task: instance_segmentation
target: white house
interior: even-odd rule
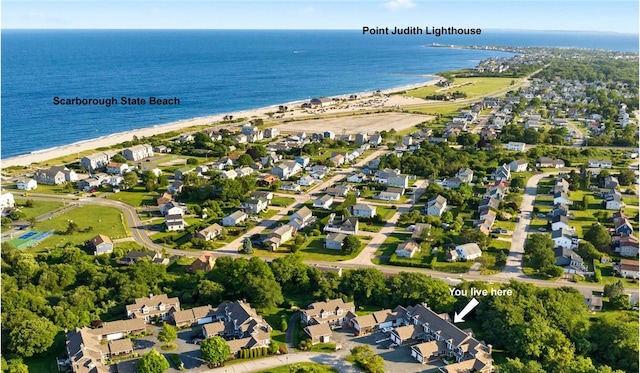
[[[568,249],[574,249],[578,247],[579,241],[577,237],[574,232],[564,229],[560,229],[558,230],[554,230],[551,235],[555,245],[555,247],[560,247]]]
[[[369,218],[373,218],[375,216],[376,212],[376,206],[364,204],[356,204],[350,207],[350,212],[352,216]]]
[[[390,175],[387,180],[387,185],[391,187],[400,187],[405,189],[409,187],[408,186],[409,181],[408,175],[403,175],[400,174],[396,175]]]
[[[506,146],[506,148],[507,150],[524,152],[525,150],[526,144],[522,142],[509,142]]]
[[[162,206],[160,207],[160,211],[163,216],[172,215],[179,215],[183,216],[184,214],[184,209],[175,202],[173,201],[169,201]]]
[[[400,198],[400,193],[395,192],[381,191],[375,198],[380,200],[389,201],[398,201]]]
[[[298,232],[303,229],[314,222],[315,222],[315,218],[313,215],[311,210],[305,206],[301,208],[293,214],[290,217],[289,225],[291,225],[295,227]]]
[[[467,183],[471,183],[473,179],[474,171],[469,168],[462,168],[457,172],[456,177],[459,178],[461,182]]]
[[[461,259],[466,260],[473,260],[480,257],[482,255],[482,251],[476,243],[466,243],[468,244],[458,245],[455,249]]]
[[[341,250],[343,245],[343,242],[347,235],[343,233],[329,233],[325,239],[324,240],[324,247],[328,249]]]
[[[0,193],[0,210],[4,210],[6,208],[11,208],[15,206],[15,202],[13,194],[10,192],[4,192],[4,191]]]
[[[558,230],[563,229],[570,231],[574,230],[570,227],[569,223],[569,220],[567,216],[559,215],[557,215],[552,218],[552,230],[554,231]]]
[[[222,222],[224,226],[235,226],[240,223],[245,221],[248,219],[248,215],[244,212],[239,210],[227,216],[222,219]]]
[[[313,206],[315,208],[320,208],[328,210],[331,206],[333,203],[333,196],[327,194],[319,198],[314,201]]]
[[[184,230],[185,228],[185,222],[182,215],[178,214],[171,214],[165,216],[165,223],[168,231],[177,231]]]
[[[611,160],[597,159],[589,159],[588,162],[588,167],[593,168],[605,168],[609,169],[612,168],[612,162]]]
[[[640,278],[640,271],[639,262],[636,260],[625,259],[621,259],[620,263],[614,266],[614,270],[623,277],[628,278]]]
[[[445,210],[447,206],[447,199],[440,195],[438,195],[427,202],[425,210],[426,214],[430,216],[441,216]]]
[[[508,164],[511,172],[523,172],[527,171],[528,166],[528,162],[525,160],[520,159],[522,160],[515,160]]]
[[[302,177],[297,181],[298,185],[303,186],[310,186],[314,184],[316,180],[312,177],[308,175]]]
[[[416,241],[410,239],[398,245],[395,251],[396,256],[401,257],[411,258],[420,250],[419,245]]]
[[[137,145],[127,148],[122,151],[124,158],[130,161],[138,161],[150,157],[154,156],[153,147],[147,144],[140,144],[142,145]]]
[[[27,190],[27,191],[36,189],[38,184],[37,185],[37,181],[31,178],[22,178],[17,181],[17,189],[22,190]]]
[[[222,171],[220,177],[222,179],[232,179],[232,180],[238,177],[238,173],[234,170],[224,170],[226,171]]]
[[[286,180],[293,176],[302,171],[302,166],[295,161],[289,160],[291,161],[284,161],[277,165],[273,167],[271,173],[277,176],[282,180]]]

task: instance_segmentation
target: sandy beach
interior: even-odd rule
[[[25,166],[69,155],[103,147],[109,147],[123,142],[132,140],[134,136],[142,138],[195,126],[210,125],[216,125],[217,122],[221,122],[226,115],[231,115],[235,118],[248,118],[252,119],[259,118],[268,119],[267,113],[277,112],[279,105],[284,105],[296,109],[286,113],[286,118],[302,118],[306,116],[318,116],[321,112],[302,110],[299,106],[307,100],[301,100],[282,104],[230,113],[195,118],[118,133],[49,149],[31,152],[31,153],[0,160],[0,167]],[[331,111],[332,114],[356,110],[361,110],[373,107],[396,107],[408,104],[422,103],[426,102],[425,100],[397,95],[387,96],[382,101],[371,99],[378,96],[373,92],[361,92],[356,94],[359,98],[351,103],[350,108],[337,108]],[[385,94],[436,84],[439,78],[431,74],[424,77],[431,80],[422,83],[382,90],[381,93]],[[349,97],[351,93],[333,96],[338,98]]]

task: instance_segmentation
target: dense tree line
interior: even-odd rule
[[[632,89],[635,87],[637,93],[639,71],[637,58],[619,59],[602,57],[598,58],[553,59],[549,65],[534,76],[549,81],[558,78],[570,80],[593,82],[602,81],[606,82],[611,81],[621,81],[629,85]]]
[[[185,307],[244,299],[259,310],[277,306],[306,306],[309,302],[340,297],[355,302],[357,306],[376,308],[393,308],[398,305],[406,306],[424,302],[437,312],[451,312],[462,308],[469,299],[462,297],[453,297],[447,284],[423,274],[408,272],[387,276],[373,268],[346,270],[342,275],[303,264],[299,253],[278,258],[269,264],[259,258],[241,258],[219,257],[212,272],[184,273],[184,265],[175,263],[167,267],[142,260],[131,266],[117,266],[114,261],[117,254],[95,257],[73,247],[52,249],[34,256],[20,251],[8,244],[2,243],[2,352],[8,361],[2,363],[18,373],[23,366],[21,358],[42,354],[52,347],[55,338],[63,329],[90,325],[92,321],[122,319],[125,314],[125,305],[151,293],[166,293],[180,298]],[[627,371],[638,371],[634,357],[639,353],[636,334],[638,327],[637,319],[620,320],[604,317],[593,323],[589,322],[582,295],[571,288],[544,289],[512,281],[508,286],[516,293],[511,297],[486,297],[478,308],[476,318],[483,326],[480,331],[485,341],[507,351],[507,355],[521,358],[506,364],[515,372],[521,365],[539,367],[545,371],[565,372],[612,372],[595,366],[603,364]],[[612,298],[621,298],[617,284],[606,290]],[[464,282],[457,287],[487,288],[485,284]]]

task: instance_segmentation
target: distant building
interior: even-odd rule
[[[114,247],[113,243],[109,237],[104,235],[97,235],[91,239],[85,244],[88,248],[92,250],[94,255],[108,254],[113,252],[113,247]]]
[[[22,178],[17,181],[17,189],[21,190],[25,190],[27,191],[36,189],[38,184],[36,180],[31,178]]]
[[[140,144],[142,145],[137,145],[127,148],[122,151],[122,155],[129,161],[138,161],[150,157],[154,157],[153,146],[146,144]]]
[[[162,320],[166,320],[171,312],[180,311],[180,302],[178,298],[169,298],[166,294],[154,295],[153,294],[148,297],[136,298],[134,303],[126,306],[126,310],[127,318],[134,319],[142,319],[149,323],[153,318],[157,317]]]

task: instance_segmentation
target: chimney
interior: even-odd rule
[[[488,350],[488,354],[492,354],[492,345],[490,344],[487,345]]]

